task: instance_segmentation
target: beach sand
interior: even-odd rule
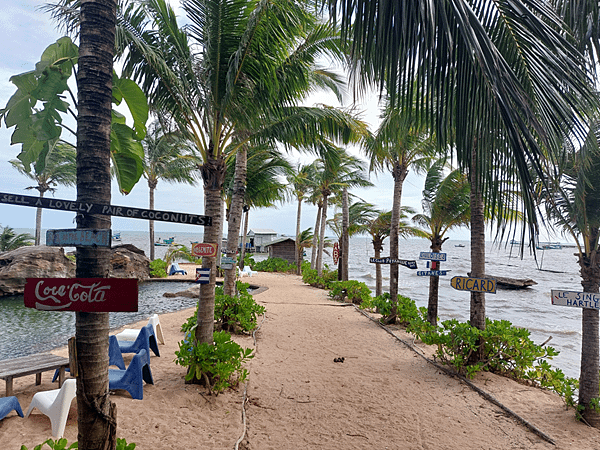
[[[235,340],[245,347],[254,348],[256,356],[247,366],[249,373],[247,383],[217,396],[210,396],[204,387],[184,384],[185,368],[173,364],[174,353],[181,338],[180,325],[193,313],[192,309],[161,315],[160,319],[166,342],[160,346],[161,357],[151,356],[151,368],[155,385],[144,385],[144,400],[134,400],[123,390],[110,395],[117,405],[118,437],[137,444],[137,449],[235,449],[269,450],[296,449],[574,449],[600,449],[600,432],[574,420],[574,409],[566,410],[563,401],[555,394],[490,374],[477,375],[474,383],[555,441],[556,446],[544,440],[458,379],[447,375],[355,309],[329,300],[326,292],[303,284],[300,277],[291,275],[256,273],[242,280],[267,288],[253,297],[268,310],[255,336],[235,336]],[[49,419],[35,410],[29,418],[23,419],[12,413],[0,423],[1,449],[18,450],[23,443],[30,449],[51,436]],[[15,379],[15,392],[25,412],[35,392],[57,388],[50,382],[52,373],[44,373],[41,386],[36,386],[34,375]],[[76,401],[73,401],[64,436],[71,442],[77,439]],[[413,346],[413,338],[396,327],[394,334]],[[416,344],[427,356],[433,352],[421,343]],[[66,348],[53,352],[65,356]],[[188,278],[195,272],[188,266]],[[343,362],[333,362],[343,356]]]

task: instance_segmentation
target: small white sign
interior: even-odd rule
[[[420,252],[420,254],[419,259],[424,260],[442,261],[446,261],[446,253],[425,252]]]
[[[588,293],[573,291],[551,290],[551,296],[552,304],[561,306],[578,307],[592,309],[600,309],[600,293]]]

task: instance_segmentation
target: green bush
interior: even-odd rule
[[[330,291],[328,295],[334,300],[343,301],[347,298],[351,302],[355,304],[361,304],[366,301],[369,301],[371,297],[371,291],[365,283],[354,280],[349,280],[347,281],[335,281],[330,283]]]
[[[251,266],[252,270],[267,272],[275,272],[292,273],[296,271],[296,265],[288,262],[288,261],[281,258],[268,258],[264,260],[257,262]]]
[[[302,281],[307,284],[316,287],[323,289],[329,289],[331,282],[337,281],[338,274],[336,269],[332,271],[325,267],[322,272],[322,276],[318,276],[318,271],[307,266],[305,266],[302,271]]]
[[[256,263],[251,253],[246,252],[245,254],[244,252],[244,267],[249,266],[253,270]],[[242,255],[238,255],[237,258],[238,263],[239,263],[240,257]]]
[[[186,381],[203,381],[211,393],[219,393],[230,387],[234,387],[246,379],[248,372],[242,365],[254,356],[251,349],[244,349],[238,344],[231,340],[231,335],[223,330],[213,334],[214,346],[207,343],[195,345],[192,339],[179,342],[179,351],[175,352],[176,356],[175,363],[188,368],[188,372],[185,377]]]
[[[167,271],[167,262],[161,259],[156,259],[150,262],[150,276],[153,278],[164,278],[168,276]]]
[[[67,447],[68,443],[67,439],[62,438],[55,441],[51,439],[49,439],[42,443],[34,447],[34,450],[40,450],[44,444],[48,445],[51,449],[56,450],[61,450],[78,449],[78,442],[73,443]],[[134,450],[137,445],[133,443],[129,444],[128,445],[125,439],[121,439],[117,438],[116,450]],[[26,446],[22,445],[20,450],[27,450]]]
[[[225,295],[222,287],[216,287],[215,304],[215,318],[219,326],[224,330],[234,332],[238,329],[248,332],[257,327],[257,316],[265,313],[265,308],[255,302],[253,296],[248,291],[249,284],[237,281],[237,286],[239,295],[235,297]]]

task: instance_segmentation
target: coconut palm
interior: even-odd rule
[[[189,147],[189,142],[180,131],[171,131],[164,128],[161,122],[157,120],[148,127],[148,132],[142,142],[144,148],[143,175],[147,181],[149,189],[149,209],[153,210],[155,206],[155,193],[159,180],[164,180],[171,183],[184,183],[192,185],[196,183],[194,176],[197,162]],[[149,220],[149,232],[150,260],[154,260],[155,256],[154,245],[154,220]]]
[[[470,224],[470,185],[467,176],[459,170],[453,170],[445,176],[444,171],[446,165],[444,160],[439,160],[431,166],[427,173],[422,204],[424,213],[413,216],[412,221],[425,229],[426,236],[430,240],[432,252],[441,253],[443,243],[450,238],[445,235],[450,229]],[[428,320],[432,325],[437,326],[439,277],[430,277],[428,308]]]
[[[22,174],[34,181],[37,185],[28,187],[25,189],[36,189],[39,193],[39,197],[43,198],[46,192],[50,192],[55,193],[57,185],[70,186],[74,186],[76,182],[76,150],[70,145],[56,140],[50,148],[44,159],[43,164],[37,162],[33,164],[33,170],[29,170],[21,160],[17,159],[11,160],[10,163]],[[35,239],[35,245],[40,245],[41,237],[42,208],[37,208],[36,216]]]
[[[305,249],[312,246],[312,228],[307,228],[309,229],[304,230],[297,234],[296,239],[296,257],[297,265],[301,266],[303,260],[304,254]]]
[[[2,227],[0,226],[1,231],[0,234],[0,252],[10,251],[24,246],[28,246],[33,245],[34,237],[27,233],[21,233],[17,234],[10,226]]]

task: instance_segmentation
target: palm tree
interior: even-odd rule
[[[422,204],[424,212],[413,216],[412,221],[425,229],[426,236],[430,240],[432,252],[441,253],[443,244],[447,239],[446,234],[450,229],[470,224],[470,186],[468,178],[459,170],[453,170],[444,177],[445,160],[439,160],[429,168],[426,178]],[[428,308],[428,320],[432,325],[437,326],[439,277],[430,277]]]
[[[76,182],[76,150],[70,145],[56,140],[44,159],[43,164],[36,162],[33,166],[33,171],[29,170],[21,160],[17,159],[11,160],[10,163],[22,174],[34,181],[37,185],[25,188],[38,190],[40,198],[43,198],[45,193],[49,191],[53,193],[56,185],[70,186],[74,186]],[[40,245],[41,237],[42,208],[37,208],[36,217],[35,240],[35,245]]]
[[[157,120],[148,127],[148,132],[142,143],[144,150],[144,158],[143,162],[144,170],[143,175],[147,181],[149,189],[149,209],[154,210],[155,190],[160,179],[173,183],[186,183],[192,185],[196,183],[193,172],[196,168],[196,160],[191,153],[188,140],[178,131],[171,131],[163,128],[161,122]],[[149,220],[149,232],[150,260],[154,260],[155,256],[154,245],[154,220]]]
[[[286,178],[290,186],[291,194],[297,201],[298,203],[296,219],[296,238],[295,243],[297,255],[300,251],[299,242],[300,242],[299,235],[300,235],[302,203],[306,198],[308,192],[313,183],[313,165],[304,165],[298,164],[297,166],[292,168],[286,176]],[[297,259],[297,275],[301,275],[301,263],[299,259]],[[312,231],[310,232],[311,240],[313,237]]]
[[[10,226],[2,227],[0,226],[1,230],[0,235],[0,252],[10,251],[24,246],[31,246],[34,239],[34,237],[27,233],[16,234],[14,230]]]
[[[301,266],[305,249],[312,246],[312,228],[307,228],[309,229],[304,230],[297,234],[296,239],[296,258],[298,266]],[[302,273],[298,273],[299,276]]]
[[[390,237],[390,258],[398,259],[398,248],[402,190],[404,182],[411,168],[417,171],[423,171],[435,154],[435,140],[431,137],[427,128],[417,122],[415,110],[395,110],[389,102],[384,111],[383,120],[376,133],[374,139],[368,141],[364,148],[371,161],[370,170],[379,171],[386,169],[391,173],[394,180]],[[392,305],[390,315],[384,320],[388,323],[396,323],[398,289],[398,277],[399,269],[397,264],[391,264],[390,269],[390,293]]]

